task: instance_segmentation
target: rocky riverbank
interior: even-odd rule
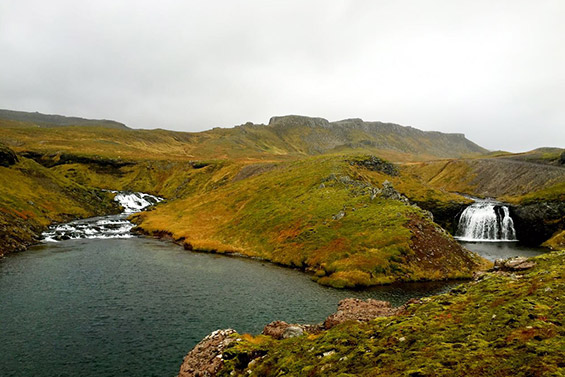
[[[346,299],[340,302],[337,312],[318,325],[308,326],[277,321],[267,325],[261,335],[239,334],[233,330],[219,330],[207,337],[188,354],[179,371],[180,377],[201,376],[239,376],[304,375],[315,376],[340,374],[382,376],[399,375],[426,376],[509,375],[559,375],[565,372],[565,352],[561,346],[565,340],[565,328],[561,318],[564,308],[565,250],[529,259],[522,258],[496,262],[492,271],[478,274],[473,281],[455,288],[447,294],[410,301],[397,309],[382,301]]]

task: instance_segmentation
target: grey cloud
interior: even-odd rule
[[[116,119],[136,128],[163,128],[194,131],[249,122],[267,122],[270,116],[290,113],[324,117],[333,120],[351,117],[394,122],[427,130],[464,133],[472,140],[488,148],[521,151],[541,146],[565,146],[565,113],[561,102],[565,95],[565,50],[561,38],[565,31],[561,16],[565,10],[563,1],[406,1],[171,1],[55,1],[5,0],[0,5],[0,108]]]

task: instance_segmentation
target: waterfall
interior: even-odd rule
[[[461,215],[455,237],[462,241],[516,241],[516,237],[513,220],[510,216],[508,207],[494,201],[488,200],[478,200],[466,208]]]

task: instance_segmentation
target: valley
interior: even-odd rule
[[[411,297],[411,287],[438,284],[452,291],[425,290],[417,296],[445,293],[409,305],[399,319],[383,318],[367,323],[349,323],[286,340],[274,340],[269,336],[233,335],[217,375],[254,373],[258,375],[286,372],[294,375],[366,370],[366,375],[387,375],[401,371],[428,375],[432,369],[421,361],[433,355],[452,364],[435,366],[441,374],[456,365],[484,368],[489,358],[479,361],[491,347],[504,349],[513,367],[531,369],[519,359],[521,343],[536,337],[531,353],[547,351],[547,355],[530,364],[549,373],[563,367],[554,361],[563,353],[555,345],[563,335],[563,326],[556,319],[562,312],[557,297],[561,294],[562,252],[544,253],[565,248],[565,149],[544,148],[525,153],[490,152],[458,134],[427,132],[394,124],[350,119],[335,122],[300,116],[272,117],[267,125],[250,124],[195,133],[131,129],[121,123],[27,113],[0,111],[0,255],[11,264],[21,255],[10,255],[38,244],[46,237],[58,243],[33,247],[33,255],[65,249],[70,258],[73,249],[81,250],[81,256],[100,252],[98,241],[80,235],[99,231],[110,237],[114,229],[89,218],[119,214],[123,209],[115,197],[140,192],[154,197],[146,211],[121,215],[115,229],[127,224],[127,240],[105,240],[108,249],[123,247],[131,264],[135,265],[134,243],[149,254],[164,247],[173,256],[210,254],[202,259],[211,270],[215,262],[227,269],[232,261],[239,275],[254,274],[253,264],[273,263],[266,268],[302,277],[309,283],[296,289],[330,293],[331,297],[357,296],[391,301],[389,297],[371,293],[400,289],[402,298],[393,302],[396,307]],[[502,273],[492,266],[495,258],[518,255],[536,256],[534,270]],[[488,315],[507,319],[498,306],[517,315],[515,324],[489,336],[484,335]],[[330,312],[311,317],[257,317],[253,326],[237,329],[256,333],[271,320],[319,321]],[[513,241],[503,250],[457,241]],[[363,360],[359,346],[384,359]],[[451,347],[457,343],[469,356],[455,356]],[[392,358],[383,353],[386,347],[396,348],[399,354]],[[446,322],[445,335],[436,335],[435,328]],[[487,203],[474,212],[468,209],[482,201]],[[458,229],[463,225],[477,228],[476,232]],[[191,339],[190,346],[213,328]],[[541,289],[551,289],[552,294],[544,298]],[[548,278],[533,284],[546,270]],[[461,280],[472,282],[452,290]],[[522,298],[531,299],[532,308],[523,303]],[[482,210],[480,220],[469,218]],[[246,284],[238,275],[235,285]],[[269,274],[261,272],[261,279],[269,279]],[[463,335],[455,327],[464,324]],[[533,319],[526,315],[534,309]]]

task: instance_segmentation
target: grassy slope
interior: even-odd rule
[[[321,156],[268,166],[262,173],[245,177],[244,168],[235,163],[226,163],[214,169],[208,184],[186,198],[172,201],[149,212],[138,215],[136,221],[141,229],[150,234],[169,233],[189,249],[219,252],[233,252],[266,259],[280,264],[314,270],[320,283],[336,286],[362,286],[386,283],[396,280],[411,280],[468,277],[482,262],[461,249],[449,235],[440,231],[419,208],[379,196],[371,200],[371,186],[380,186],[386,180],[399,181],[402,179],[350,165],[345,156]],[[438,251],[435,259],[427,264],[426,257],[418,254],[413,246],[416,224],[429,228],[430,235],[446,242],[445,248]],[[404,190],[411,195],[430,195],[427,189],[413,181]],[[334,219],[342,210],[345,215],[342,219]]]
[[[220,375],[266,376],[271,375],[306,376],[390,376],[394,375],[417,376],[561,376],[565,374],[565,328],[562,315],[565,310],[565,267],[565,251],[535,257],[536,267],[521,274],[488,274],[480,281],[462,285],[450,293],[423,299],[421,304],[410,305],[406,315],[377,319],[365,324],[346,322],[318,335],[310,335],[278,341],[266,336],[235,336],[242,340],[230,345],[224,353],[225,366]],[[248,360],[262,355],[247,367]]]
[[[565,167],[528,161],[523,159],[520,154],[519,158],[511,158],[507,156],[500,158],[490,158],[434,161],[430,162],[407,164],[403,168],[408,172],[437,188],[452,192],[459,192],[481,197],[495,197],[514,202],[520,202],[523,196],[535,197],[539,191],[539,195],[546,195],[545,190],[555,187],[552,191],[562,189],[565,182]]]
[[[76,183],[53,171],[44,167],[29,159],[21,158],[19,162],[9,167],[0,167],[0,255],[9,252],[23,250],[27,246],[35,242],[35,237],[40,231],[53,222],[62,222],[77,218],[93,216],[119,210],[109,195],[97,189],[92,189]]]

